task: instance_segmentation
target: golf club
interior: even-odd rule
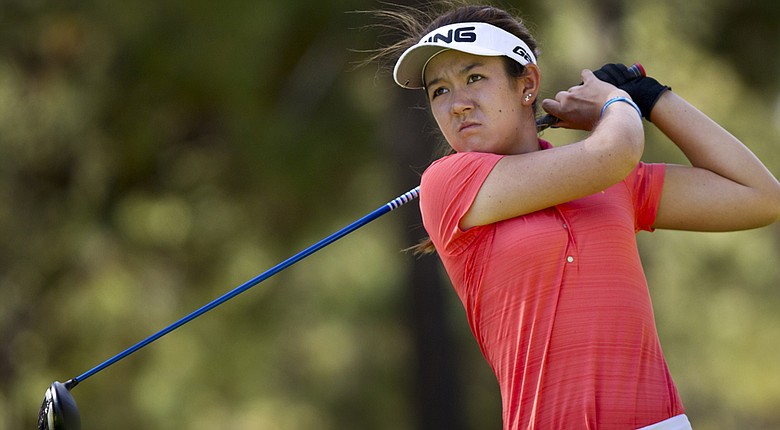
[[[537,132],[539,132],[551,127],[555,128],[559,121],[559,118],[549,114],[546,114],[536,120]],[[639,63],[635,63],[628,67],[628,72],[631,76],[633,80],[634,79],[646,76],[646,72],[643,66]]]
[[[185,324],[229,300],[341,238],[389,212],[419,197],[419,186],[394,199],[357,220],[308,247],[241,285],[233,289],[150,336],[86,372],[63,383],[56,381],[47,389],[38,416],[38,430],[80,430],[81,426],[80,414],[75,401],[70,392],[76,385]]]

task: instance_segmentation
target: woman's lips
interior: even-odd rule
[[[461,132],[467,130],[472,129],[480,125],[479,123],[473,122],[468,122],[468,121],[460,124],[458,131]]]

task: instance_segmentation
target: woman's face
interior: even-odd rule
[[[502,57],[477,56],[450,49],[437,55],[429,62],[424,74],[426,89],[433,115],[444,136],[452,148],[458,152],[489,152],[503,154],[511,154],[525,151],[521,146],[522,127],[528,127],[528,118],[533,124],[533,114],[531,108],[524,108],[521,102],[524,90],[519,79],[509,76]]]

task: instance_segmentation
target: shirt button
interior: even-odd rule
[[[568,229],[568,225],[565,223],[564,222],[563,227],[564,229]]]
[[[567,259],[566,259],[568,263],[573,263],[574,261],[574,257],[572,256],[568,256]]]

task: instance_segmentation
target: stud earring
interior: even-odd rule
[[[532,94],[526,94],[524,98],[524,101],[527,102],[531,100],[532,96]]]

